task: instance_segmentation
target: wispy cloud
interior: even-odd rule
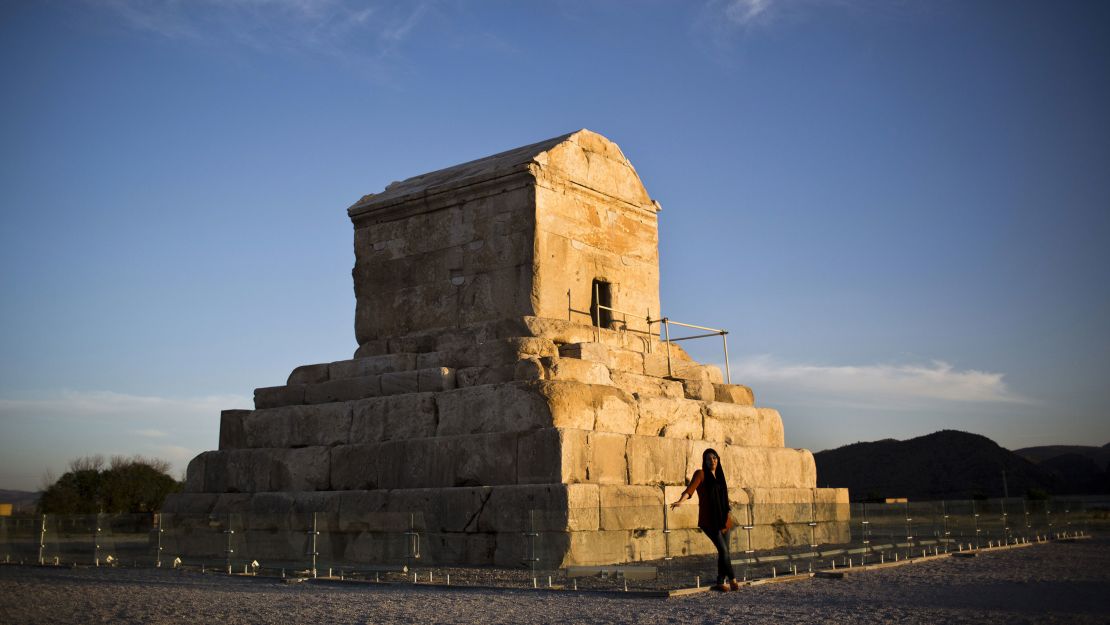
[[[85,0],[88,4],[106,10],[128,28],[168,39],[215,47],[226,46],[239,47],[262,53],[299,53],[319,55],[360,65],[372,71],[385,71],[387,63],[410,36],[433,5],[430,0],[399,3],[382,1],[330,0],[190,0]]]
[[[775,0],[731,0],[723,8],[724,15],[729,22],[740,25],[748,25],[762,18],[765,18],[771,14],[770,10],[774,4],[776,4]]]
[[[732,365],[733,379],[758,388],[769,385],[778,390],[807,396],[820,395],[832,401],[847,399],[859,404],[886,405],[925,400],[956,402],[1032,403],[1029,399],[1013,392],[1006,386],[1003,373],[972,370],[958,370],[944,361],[909,364],[832,365],[789,363],[764,355],[745,359]]]

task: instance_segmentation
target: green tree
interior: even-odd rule
[[[39,502],[39,512],[46,514],[75,514],[153,512],[159,510],[167,494],[179,491],[182,485],[168,475],[169,465],[165,461],[137,456],[130,458],[118,456],[111,459],[106,468],[103,456],[90,456],[71,461],[68,471],[46,488]]]

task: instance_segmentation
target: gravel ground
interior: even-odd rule
[[[287,584],[278,580],[147,569],[81,569],[0,566],[0,624],[167,623],[245,622],[250,623],[538,623],[573,622],[604,623],[716,623],[729,620],[778,624],[796,622],[919,623],[1053,622],[1070,623],[1110,623],[1110,535],[1091,540],[1051,544],[991,553],[968,559],[948,558],[906,566],[855,574],[841,580],[821,579],[744,588],[734,593],[706,593],[672,599],[644,598],[552,591],[469,589],[442,589],[405,585],[359,585]]]

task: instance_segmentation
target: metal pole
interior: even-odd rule
[[[225,549],[226,561],[226,570],[228,575],[232,575],[232,554],[234,553],[233,542],[234,531],[232,528],[232,522],[233,516],[229,513],[227,529],[223,532],[227,537],[227,545]]]
[[[665,346],[667,358],[668,377],[673,377],[671,358],[669,324],[669,319],[664,316],[662,320],[665,333]]]
[[[44,565],[44,550],[45,546],[46,524],[47,515],[43,514],[41,517],[41,525],[39,546],[38,559],[38,565]]]
[[[156,560],[156,568],[161,568],[162,564],[161,558],[163,550],[162,542],[164,529],[163,528],[163,521],[162,514],[158,513],[153,516],[157,524],[157,537]]]
[[[596,342],[600,342],[600,310],[599,289],[596,280],[593,285],[594,287],[594,302],[595,304],[592,311],[594,318]]]
[[[672,558],[670,551],[670,535],[671,531],[669,527],[669,506],[665,500],[663,506],[663,515],[664,519],[663,528],[665,552],[664,553],[664,560],[671,560]]]
[[[724,357],[725,361],[726,377],[726,383],[731,385],[731,380],[729,360],[728,350],[727,343],[727,332],[723,331],[722,330],[721,335],[723,342]]]
[[[311,544],[311,573],[313,578],[317,577],[318,540],[319,535],[317,517],[317,512],[312,512],[312,528],[310,532]]]
[[[96,514],[94,518],[95,529],[94,534],[94,566],[98,567],[100,558],[100,537],[101,531],[100,514]]]

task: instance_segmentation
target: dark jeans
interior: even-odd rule
[[[702,528],[707,537],[712,541],[718,552],[717,573],[717,584],[722,584],[727,581],[735,579],[735,574],[731,562],[729,551],[727,534],[723,534],[718,530],[710,530]]]

